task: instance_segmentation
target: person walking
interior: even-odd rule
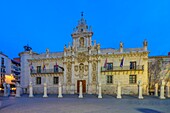
[[[10,84],[7,84],[7,92],[9,98],[10,95]]]
[[[3,85],[4,89],[4,96],[7,96],[7,89],[6,85],[7,85],[4,81]]]

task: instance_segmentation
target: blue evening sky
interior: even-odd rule
[[[97,43],[100,43],[102,48],[119,48],[119,42],[122,41],[125,48],[132,48],[143,47],[142,43],[144,39],[148,39],[148,48],[150,52],[150,56],[157,55],[167,55],[170,50],[170,0],[0,0],[0,50],[11,58],[18,56],[18,53],[23,51],[23,46],[28,43],[33,49],[33,51],[40,53],[45,52],[45,48],[49,48],[51,52],[63,51],[64,45],[72,41],[71,34],[78,21],[81,17],[80,12],[84,11],[84,16],[87,21],[87,24],[92,26],[94,34],[92,39],[97,41]]]

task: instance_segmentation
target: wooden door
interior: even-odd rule
[[[86,93],[86,80],[78,80],[77,83],[77,93],[79,93],[79,90],[80,82],[82,82],[82,85],[83,93]]]

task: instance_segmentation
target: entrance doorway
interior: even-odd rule
[[[82,87],[83,93],[86,93],[86,80],[78,80],[77,83],[77,93],[79,93],[79,90],[80,82],[82,82]]]

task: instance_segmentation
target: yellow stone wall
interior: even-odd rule
[[[148,84],[148,53],[147,53],[141,52],[143,53],[129,53],[121,55],[106,55],[102,57],[101,61],[101,65],[104,66],[107,57],[107,63],[113,63],[113,69],[115,65],[116,66],[120,66],[121,59],[124,57],[124,66],[130,66],[130,61],[136,61],[136,65],[144,65],[144,70],[130,70],[124,71],[118,70],[120,71],[115,71],[101,72],[101,81],[103,85],[102,84],[103,93],[109,94],[116,93],[116,91],[117,83],[120,82],[122,87],[122,93],[125,94],[137,94],[138,92],[138,81],[142,81],[143,87],[143,93],[146,94],[148,93],[148,88],[147,90]],[[136,84],[129,84],[129,75],[136,75],[137,77]],[[107,84],[107,75],[112,75],[113,77],[113,83],[111,84]]]

